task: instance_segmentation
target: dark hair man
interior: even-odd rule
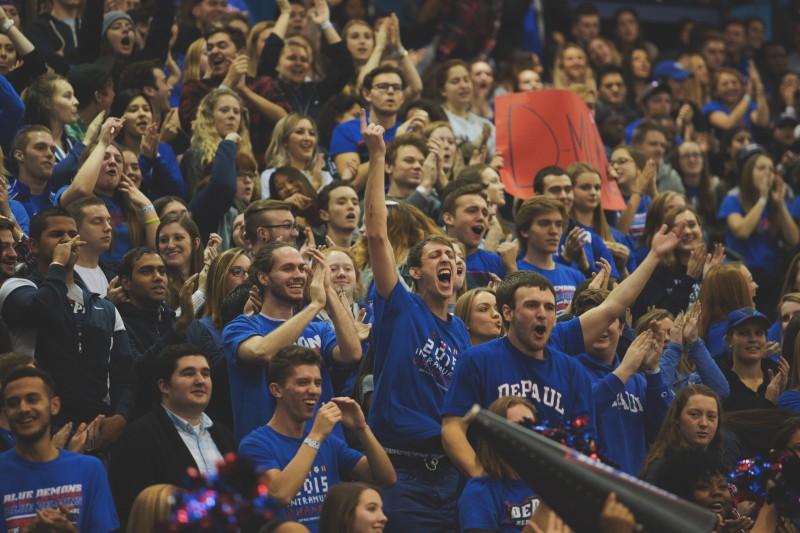
[[[63,209],[51,208],[36,215],[31,222],[32,251],[36,258],[35,270],[29,278],[12,278],[0,287],[0,308],[3,320],[15,334],[15,350],[34,355],[38,364],[54,377],[62,405],[57,417],[59,422],[89,422],[99,415],[105,416],[100,422],[101,440],[97,447],[103,447],[114,441],[122,431],[132,408],[133,390],[130,347],[122,319],[111,302],[89,291],[74,275],[73,268],[81,245],[74,219]]]
[[[78,258],[75,264],[74,269],[88,289],[92,292],[105,297],[107,292],[109,281],[108,275],[101,265],[100,257],[111,248],[112,236],[112,219],[104,201],[97,197],[91,196],[80,199],[70,204],[67,210],[75,220],[80,237],[86,244],[78,249]]]
[[[244,223],[244,237],[250,244],[255,253],[259,247],[274,241],[294,242],[298,235],[298,227],[291,209],[291,205],[285,202],[269,199],[263,199],[250,203],[243,213]]]
[[[387,486],[396,483],[396,474],[386,452],[373,434],[358,403],[351,398],[337,397],[320,405],[315,414],[322,392],[321,358],[314,350],[298,346],[283,347],[270,361],[269,391],[275,399],[275,410],[268,423],[257,428],[240,443],[239,452],[255,462],[272,497],[288,508],[288,516],[316,532],[323,503],[329,489],[340,481],[342,476],[361,481]],[[331,432],[339,422],[354,434],[363,450],[363,454],[348,447],[344,440]],[[313,418],[313,423],[309,429],[308,424]]]
[[[258,286],[262,295],[262,305],[259,313],[253,316],[240,316],[225,326],[222,335],[228,366],[235,435],[240,440],[271,417],[274,410],[274,400],[269,391],[271,360],[280,349],[292,343],[318,350],[325,362],[322,371],[324,402],[334,395],[328,367],[334,363],[351,364],[360,361],[362,350],[351,311],[344,307],[331,284],[329,271],[321,254],[315,248],[308,252],[316,265],[310,273],[301,252],[290,243],[275,241],[260,248],[255,254],[250,277]],[[313,319],[324,308],[331,317],[333,325]],[[308,286],[308,304],[303,308],[305,286]]]
[[[384,182],[387,153],[381,125],[367,123],[362,110],[360,130],[369,150],[369,168],[365,193],[365,224],[377,295],[374,303],[375,315],[372,346],[375,353],[374,375],[375,385],[370,412],[370,424],[389,453],[401,479],[395,486],[382,492],[391,530],[408,531],[437,528],[449,530],[456,521],[460,484],[458,471],[448,462],[441,446],[441,427],[440,410],[457,358],[470,344],[469,335],[462,321],[448,312],[448,304],[454,292],[455,252],[449,238],[432,235],[416,243],[409,252],[407,263],[415,288],[414,294],[407,290],[399,280],[393,252],[388,237]],[[435,489],[437,497],[430,497]]]
[[[0,455],[0,499],[3,503],[0,513],[0,529],[7,531],[20,531],[37,526],[44,527],[60,525],[59,531],[63,531],[67,521],[75,530],[103,533],[117,530],[119,525],[104,466],[97,458],[58,449],[52,441],[51,431],[53,418],[59,413],[61,402],[55,391],[55,385],[47,373],[36,368],[22,367],[11,372],[2,383],[2,409],[17,443],[14,449]]]
[[[155,364],[160,403],[148,413],[131,424],[111,450],[109,469],[109,476],[118,512],[122,521],[126,522],[134,499],[142,489],[157,483],[181,484],[188,467],[195,468],[205,476],[217,473],[217,463],[229,452],[235,450],[233,437],[229,430],[214,422],[205,412],[213,392],[209,360],[199,347],[187,344],[167,346],[158,356]]]
[[[320,208],[320,217],[325,223],[326,231],[325,235],[337,246],[348,248],[353,245],[353,236],[358,227],[361,211],[358,194],[352,184],[348,182],[337,180],[325,186],[318,194],[318,200]]]
[[[12,142],[10,158],[17,171],[16,178],[9,187],[9,199],[17,201],[22,204],[30,217],[42,210],[53,206],[55,198],[55,188],[51,180],[55,163],[55,153],[56,145],[48,127],[37,125],[23,127],[17,134]]]
[[[13,276],[16,272],[18,256],[15,248],[17,244],[15,236],[15,225],[13,221],[4,217],[0,217],[0,285]]]

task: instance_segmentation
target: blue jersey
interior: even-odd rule
[[[362,457],[361,453],[349,448],[343,440],[332,434],[321,443],[312,467],[300,490],[288,506],[287,513],[289,519],[302,523],[312,532],[316,532],[323,503],[330,487],[340,482],[341,476],[350,476],[353,469]],[[259,473],[274,469],[283,470],[294,458],[301,446],[306,435],[298,439],[282,435],[265,424],[253,431],[243,439],[239,447],[239,453],[254,462]]]
[[[503,279],[506,274],[506,270],[499,255],[482,249],[478,249],[466,257],[466,263],[467,275],[477,279],[486,280],[487,282],[476,286],[485,286],[491,279],[486,273],[492,273]]]
[[[568,311],[570,305],[576,290],[579,285],[585,280],[585,276],[579,271],[571,267],[559,263],[555,263],[555,268],[549,270],[538,267],[522,259],[517,261],[518,270],[523,271],[533,271],[543,276],[548,279],[555,289],[556,311],[556,315],[561,315]]]
[[[105,533],[120,528],[106,472],[101,462],[93,457],[61,450],[57,458],[47,462],[32,462],[21,458],[14,449],[0,454],[0,499],[2,503],[0,510],[0,532],[19,533],[36,520],[36,512],[48,508],[55,508],[62,505],[69,509],[69,520],[81,533]]]
[[[800,390],[787,390],[779,396],[776,408],[792,412],[796,414],[800,414]]]
[[[600,258],[605,258],[611,266],[611,277],[615,279],[619,279],[619,275],[614,258],[603,239],[592,227],[579,223],[574,220],[570,220],[568,227],[562,234],[559,244],[559,254],[561,254],[565,245],[567,237],[573,228],[578,227],[582,229],[586,232],[586,241],[583,246],[583,249],[591,272],[597,272],[601,269],[596,265]],[[575,264],[569,265],[576,269]]]
[[[451,314],[446,321],[434,315],[421,297],[408,291],[398,281],[387,300],[377,294],[374,305],[375,319],[372,332],[373,339],[375,387],[369,417],[370,426],[384,446],[400,448],[407,444],[436,437],[441,434],[441,407],[458,358],[470,345],[469,335],[462,321]]]
[[[337,125],[332,132],[331,143],[329,151],[329,156],[334,157],[343,153],[357,153],[362,162],[368,161],[368,154],[365,143],[361,134],[360,125],[360,119],[356,118]],[[399,127],[402,123],[398,120],[395,125],[384,132],[384,140],[387,144],[393,140]],[[369,113],[365,119],[369,122]]]
[[[734,251],[742,257],[744,263],[750,268],[757,268],[769,272],[775,272],[776,266],[780,264],[779,257],[779,238],[770,232],[769,211],[771,207],[767,206],[764,210],[757,226],[747,239],[741,239],[735,236],[726,223],[726,247]],[[728,194],[723,200],[718,213],[718,220],[725,222],[729,215],[737,213],[745,217],[746,213],[738,194]]]
[[[556,342],[551,342],[546,349],[544,359],[539,359],[526,355],[515,348],[506,336],[473,347],[466,351],[459,360],[451,385],[444,402],[443,416],[462,416],[476,403],[487,409],[495,399],[508,396],[523,396],[535,406],[538,419],[545,419],[554,424],[561,424],[577,416],[588,415],[593,421],[592,386],[589,376],[576,359],[567,355],[555,347]],[[583,340],[579,318],[565,322],[560,333]]]
[[[592,382],[592,395],[594,402],[598,440],[601,452],[621,470],[633,476],[637,474],[647,454],[647,442],[653,439],[660,428],[672,398],[669,388],[663,381],[661,372],[646,376],[640,373],[633,374],[624,384],[612,371],[620,365],[617,357],[612,366],[606,365],[588,354],[581,354],[578,359],[585,368]]]
[[[234,432],[237,442],[254,429],[270,420],[275,409],[275,401],[269,391],[268,366],[265,364],[242,362],[237,355],[240,345],[249,338],[256,336],[265,336],[286,321],[269,318],[260,313],[251,317],[241,315],[224,327],[222,335],[230,385]],[[323,357],[321,403],[328,401],[333,395],[328,369],[332,361],[332,353],[336,345],[335,332],[331,326],[323,322],[310,322],[295,343],[315,350]]]
[[[640,197],[639,205],[628,230],[628,234],[632,242],[636,242],[639,238],[644,233],[648,209],[652,202],[652,198],[648,195],[643,194]],[[623,195],[626,204],[630,201],[630,196]]]
[[[488,531],[504,533],[516,533],[522,530],[532,516],[540,502],[538,495],[522,480],[505,480],[484,476],[469,479],[458,502],[459,518],[459,524],[462,532],[473,530]]]

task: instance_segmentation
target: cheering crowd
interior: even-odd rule
[[[771,454],[800,458],[800,70],[800,2],[789,1],[780,20],[727,18],[717,27],[681,20],[670,43],[646,41],[635,8],[622,8],[603,21],[596,6],[547,0],[276,0],[0,0],[0,532],[222,531],[267,532],[568,532],[567,522],[487,441],[471,433],[462,416],[476,404],[527,428],[583,426],[607,464],[716,513],[716,532],[800,532],[799,494],[773,490],[800,482],[796,465],[768,479],[770,498],[752,498],[728,485],[740,459]],[[553,89],[574,92],[591,112],[607,153],[607,169],[580,160],[514,178],[531,186],[527,199],[507,193],[500,175],[506,161],[494,133],[495,97]],[[255,520],[257,504],[246,517],[206,497],[204,516],[189,495],[187,475],[214,480],[233,454],[248,464],[272,510]],[[633,532],[637,518],[612,492],[597,519],[597,532]],[[621,191],[625,207],[614,211],[602,203],[607,179]],[[223,509],[227,530],[202,518]],[[236,506],[260,499],[238,493]]]

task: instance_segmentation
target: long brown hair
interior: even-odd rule
[[[749,157],[743,165],[740,180],[740,201],[745,212],[748,212],[756,203],[759,199],[760,195],[753,179],[753,174],[757,161],[762,157],[772,160],[769,155],[762,153],[758,153]],[[767,216],[769,223],[769,235],[773,238],[777,238],[780,231],[780,214],[779,205],[777,209],[771,195],[768,197],[767,210]]]
[[[678,198],[684,198],[682,194],[674,191],[665,191],[657,194],[650,205],[647,210],[645,227],[638,241],[639,245],[649,248],[653,237],[659,230],[662,224],[667,211],[667,207],[671,200]]]
[[[355,512],[362,493],[367,490],[378,490],[368,484],[360,482],[346,482],[337,484],[329,490],[321,510],[319,525],[319,533],[352,533],[354,529]]]
[[[781,297],[787,293],[800,291],[800,287],[795,286],[798,273],[800,269],[800,252],[793,257],[793,258],[787,270],[780,293]]]
[[[680,417],[690,398],[696,395],[706,396],[714,399],[717,405],[718,419],[721,420],[722,410],[721,400],[715,391],[704,384],[689,384],[678,393],[670,406],[660,430],[642,466],[640,476],[647,472],[650,466],[656,461],[664,457],[667,452],[679,448],[685,448],[689,447],[680,430]],[[719,422],[714,436],[708,446],[708,450],[719,452],[721,448],[721,422]]]
[[[701,305],[699,324],[699,334],[704,337],[707,333],[710,325],[713,321],[725,320],[728,314],[733,310],[753,306],[749,285],[741,269],[741,263],[729,263],[713,267],[707,274],[703,281],[699,295],[699,301]]]
[[[592,229],[606,241],[615,241],[612,235],[611,230],[605,216],[601,200],[597,205],[592,214]],[[573,190],[575,188],[578,177],[584,174],[594,174],[600,177],[600,173],[591,164],[580,162],[576,162],[569,165],[566,171],[572,182]],[[573,201],[573,213],[575,209]]]
[[[670,231],[674,229],[677,217],[687,212],[691,213],[695,218],[702,231],[702,221],[700,216],[696,210],[692,206],[687,204],[687,205],[676,207],[667,212],[662,223],[666,225]],[[679,264],[679,259],[676,248],[667,258],[662,258],[662,262],[666,264],[668,267],[672,268]],[[702,241],[702,232],[700,238]]]
[[[482,439],[478,439],[476,450],[478,459],[489,476],[498,479],[508,479],[510,480],[519,479],[519,475],[516,471],[506,460],[501,457],[489,443]],[[535,416],[536,412],[535,408],[529,401],[522,397],[518,396],[507,396],[496,399],[489,407],[488,410],[493,413],[505,418],[509,409],[518,405],[522,405],[530,409],[532,414]]]
[[[191,248],[190,261],[189,276],[200,272],[203,266],[203,249],[199,229],[193,220],[186,214],[173,213],[168,215],[160,221],[156,234],[156,244],[160,254],[159,238],[163,229],[170,224],[177,223],[186,231],[190,238],[190,244]],[[168,283],[167,303],[175,309],[179,304],[179,294],[185,280],[181,272],[167,265]]]
[[[206,282],[205,290],[207,297],[203,316],[210,316],[212,324],[219,329],[223,328],[222,317],[222,303],[227,294],[225,294],[225,282],[228,274],[233,264],[240,257],[246,254],[245,250],[241,248],[230,248],[215,258],[210,265]]]

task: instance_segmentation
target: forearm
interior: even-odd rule
[[[393,466],[386,452],[374,435],[369,427],[365,425],[364,428],[356,431],[358,439],[362,446],[365,455],[368,461],[371,477],[369,481],[380,486],[388,486],[393,485],[396,481],[396,474]]]
[[[35,49],[34,45],[16,26],[12,26],[8,31],[6,35],[15,46],[18,56],[22,57],[27,55]]]
[[[639,295],[661,260],[655,252],[650,251],[642,263],[623,281],[614,288],[602,305],[604,311],[610,316],[617,317],[622,316],[627,308],[631,306]]]
[[[326,28],[321,32],[326,42],[331,45],[336,43],[341,42],[341,37],[333,26],[332,24]]]
[[[407,86],[406,89],[406,101],[410,101],[421,94],[423,87],[423,83],[415,65],[411,60],[407,52],[406,51],[401,60],[401,68],[403,72]]]
[[[364,199],[365,211],[365,222],[368,237],[373,236],[387,237],[387,226],[388,210],[385,204],[384,182],[385,178],[385,151],[380,153],[370,154],[370,160],[368,165],[367,176]]]
[[[797,224],[794,220],[784,202],[782,201],[778,204],[779,214],[779,223],[782,237],[788,245],[795,246],[800,238],[800,231]]]
[[[323,309],[320,305],[310,304],[264,337],[252,337],[240,345],[238,352],[239,358],[245,362],[254,362],[269,363],[272,357],[283,347],[294,344],[311,321]]]
[[[619,231],[627,235],[637,212],[641,201],[641,193],[633,193],[629,198],[625,208],[620,214],[616,226]]]
[[[239,92],[246,100],[254,105],[261,115],[273,122],[276,122],[287,115],[287,112],[280,106],[257,94],[245,84]]]
[[[678,369],[683,348],[682,345],[671,341],[664,350],[661,357],[659,364],[661,371],[662,377],[667,384],[671,387],[676,382]]]
[[[383,55],[385,48],[379,45],[376,45],[366,63],[359,69],[356,86],[356,93],[359,94],[363,83],[363,81],[367,74],[380,65],[380,61]]]
[[[759,127],[767,127],[769,124],[769,106],[765,95],[762,89],[758,94],[756,98],[756,105],[755,116],[752,121]]]
[[[288,505],[300,490],[312,467],[317,454],[317,450],[309,445],[302,444],[294,457],[280,473],[268,483],[267,487],[271,496],[284,505]],[[309,433],[308,438],[321,442],[321,439]]]
[[[766,208],[767,203],[767,199],[762,197],[756,202],[744,216],[728,215],[727,224],[732,233],[738,238],[743,239],[749,238],[759,225],[763,213]]]
[[[79,169],[74,179],[67,189],[63,194],[61,198],[61,205],[65,207],[75,200],[92,195],[98,178],[107,146],[104,142],[100,141],[95,147],[84,163]]]
[[[467,476],[472,477],[477,477],[483,475],[484,471],[482,466],[479,461],[477,456],[467,437],[467,427],[465,422],[459,417],[444,417],[442,425],[442,442],[445,452],[456,467]]]
[[[717,392],[723,399],[728,397],[730,393],[730,386],[719,366],[713,359],[701,338],[687,346],[689,358],[694,361],[698,373],[703,383]]]
[[[327,299],[329,303],[327,311],[331,318],[336,335],[337,347],[334,351],[334,358],[338,363],[347,364],[356,363],[361,360],[362,350],[358,335],[351,313],[343,305],[336,294],[334,290],[328,290]]]

